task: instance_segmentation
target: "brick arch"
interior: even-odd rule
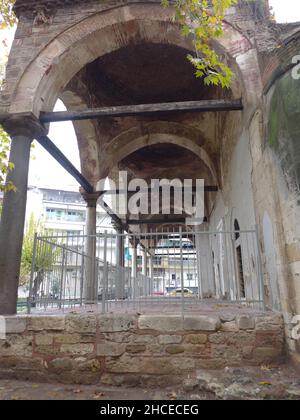
[[[91,120],[85,120],[81,121],[74,121],[73,124],[77,140],[80,158],[82,174],[88,179],[91,184],[94,184],[100,178],[100,172],[98,156],[99,154],[99,145],[97,140],[98,136],[95,123]],[[88,106],[84,98],[74,90],[68,89],[63,92],[60,96],[61,101],[63,102],[67,110],[81,110],[88,109]]]
[[[198,130],[178,123],[162,122],[154,122],[148,124],[146,129],[141,126],[123,133],[111,141],[108,147],[103,154],[103,160],[100,160],[101,175],[100,179],[104,179],[116,165],[129,155],[145,147],[158,144],[173,144],[186,149],[192,152],[201,160],[208,170],[211,175],[208,182],[214,185],[219,185],[217,173],[215,165],[209,155],[203,147],[204,141]],[[208,197],[207,208],[212,208],[215,203],[211,194]]]
[[[193,48],[190,40],[181,36],[178,24],[174,23],[172,9],[163,9],[159,3],[155,4],[149,2],[122,6],[92,15],[60,34],[48,44],[34,60],[29,64],[18,83],[12,99],[10,112],[32,112],[38,116],[41,110],[48,111],[52,109],[57,98],[71,79],[84,67],[89,63],[104,55],[123,47],[131,43],[141,43],[146,41],[154,43],[173,44],[188,49]],[[230,57],[236,58],[239,54],[246,54],[252,47],[249,40],[231,26],[227,24],[226,35],[220,42],[219,47]],[[247,65],[242,67],[236,66],[238,75],[232,87],[233,92],[241,92],[240,81],[244,78],[242,73],[247,72]],[[252,60],[251,55],[247,59]],[[249,91],[248,87],[244,92]]]
[[[122,133],[111,141],[103,154],[105,158],[100,162],[101,172],[101,178],[105,177],[109,174],[110,170],[114,167],[126,157],[144,147],[162,143],[167,143],[176,145],[187,149],[195,154],[206,166],[211,174],[211,181],[217,185],[219,184],[216,168],[212,160],[206,151],[203,146],[205,141],[201,134],[197,129],[178,123],[163,121],[150,123],[136,127]]]

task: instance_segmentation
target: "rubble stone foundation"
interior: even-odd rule
[[[285,353],[283,321],[281,315],[270,313],[234,315],[228,314],[221,315],[176,315],[130,315],[74,314],[59,316],[23,316],[6,318],[7,330],[6,339],[0,341],[0,377],[45,381],[56,381],[83,384],[101,383],[118,385],[126,382],[133,385],[158,383],[162,386],[177,381],[199,369],[218,369],[237,366],[258,366],[265,363],[271,363],[283,360]]]

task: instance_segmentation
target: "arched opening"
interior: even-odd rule
[[[192,232],[188,235],[188,227],[184,226],[164,225],[166,226],[158,228],[155,232],[156,233],[155,242],[152,247],[153,259],[154,267],[153,274],[155,293],[159,295],[168,297],[175,300],[183,296],[186,298],[194,298],[199,296],[199,287],[197,267],[196,249],[194,239]]]
[[[183,48],[192,49],[191,39],[182,37],[180,33],[180,26],[173,21],[174,13],[171,8],[162,11],[161,5],[151,3],[142,5],[134,4],[117,7],[89,16],[60,34],[42,50],[36,59],[26,69],[20,80],[14,93],[12,110],[17,109],[29,110],[37,114],[42,110],[49,111],[53,106],[57,97],[73,77],[88,64],[100,57],[113,52],[127,45],[138,44],[149,41],[155,44],[161,43],[178,45]],[[254,47],[247,38],[230,25],[226,25],[227,38],[215,45],[221,53],[225,53],[227,58],[232,60],[232,65],[237,69],[238,79],[243,70],[239,70],[232,57],[250,50]],[[228,42],[231,36],[242,40],[240,49]],[[29,86],[32,93],[25,101],[22,94]],[[237,79],[234,88],[236,93],[240,92],[239,81]],[[32,74],[36,76],[33,81]]]
[[[29,179],[29,187],[44,187],[51,186],[53,188],[64,190],[64,188],[77,190],[77,183],[54,158],[52,158],[49,154],[38,142],[34,141],[34,147],[32,151],[32,158],[30,162]],[[78,134],[74,129],[72,122],[66,122],[63,126],[59,123],[54,123],[50,125],[49,136],[53,142],[61,151],[73,164],[77,170],[81,171],[81,166],[80,149],[78,143]],[[66,107],[64,101],[58,100],[55,106],[55,111],[58,112],[65,111]],[[31,212],[35,210],[29,208],[26,212]],[[49,178],[49,174],[51,174],[51,179]],[[47,171],[43,170],[47,167]]]
[[[230,25],[226,23],[226,36],[214,46],[236,73],[231,90],[225,91],[205,84],[194,77],[194,69],[186,59],[186,55],[193,47],[192,40],[181,36],[180,25],[174,22],[172,8],[164,10],[159,2],[149,2],[142,5],[135,3],[128,5],[116,5],[108,10],[102,9],[98,12],[87,15],[73,25],[56,31],[54,37],[33,54],[28,61],[24,60],[24,73],[16,81],[9,112],[14,113],[31,112],[38,118],[43,111],[51,111],[58,97],[62,98],[69,110],[83,110],[98,107],[216,99],[237,99],[243,96],[245,105],[254,92],[257,83],[248,73],[248,67],[254,72],[257,57],[247,37]],[[94,247],[95,230],[95,197],[99,193],[94,189],[99,179],[104,178],[115,168],[127,170],[131,178],[138,177],[145,181],[155,178],[178,179],[203,179],[212,186],[230,189],[229,172],[239,172],[236,167],[231,171],[233,151],[243,132],[242,118],[247,116],[240,113],[233,115],[229,112],[191,112],[162,114],[152,116],[138,115],[134,112],[125,118],[108,118],[74,124],[78,139],[82,170],[85,179],[75,172],[89,194],[84,194],[88,207],[87,224],[89,228],[87,253],[90,259],[87,283],[91,293],[87,300],[94,299],[95,287]],[[206,298],[212,295],[211,279],[213,265],[210,260],[215,258],[211,248],[214,239],[204,226],[201,239],[195,246],[198,250],[198,284],[200,276],[206,280]],[[149,252],[154,241],[144,238],[149,231],[150,222],[159,225],[170,223],[178,233],[180,223],[173,218],[154,220],[152,216],[143,218],[138,214],[138,232],[141,245]],[[241,238],[235,237],[236,251],[240,274],[240,295],[245,298],[244,262],[248,260],[242,253]],[[116,262],[124,268],[123,233],[126,228],[130,236],[130,223],[117,218],[118,254],[123,257]],[[207,196],[204,215],[209,221],[216,203],[214,194]],[[227,242],[219,241],[219,258],[223,262]],[[216,215],[220,219],[229,211],[225,207]],[[175,202],[174,194],[171,210],[182,207]],[[187,235],[187,242],[193,244],[197,243]],[[183,244],[181,243],[181,264],[183,264]],[[147,268],[143,267],[143,275],[147,278]],[[224,281],[222,295],[226,297]],[[204,296],[198,286],[198,295]],[[167,241],[174,243],[172,235]],[[68,162],[60,156],[68,168]],[[181,282],[183,277],[181,268]]]
[[[50,111],[59,95],[63,98],[69,110],[91,108],[98,106],[211,99],[241,97],[243,85],[241,72],[230,50],[226,51],[226,45],[216,44],[216,49],[226,56],[236,75],[232,89],[227,91],[205,86],[202,81],[194,77],[194,69],[185,57],[193,49],[191,40],[180,35],[179,25],[171,21],[173,13],[171,9],[162,10],[160,5],[133,5],[119,7],[88,17],[61,34],[42,51],[37,58],[29,65],[19,82],[15,91],[12,109],[29,109],[38,115],[40,111]],[[102,177],[106,176],[105,169],[106,151],[111,141],[122,133],[150,120],[141,118],[128,118],[124,121],[115,118],[89,123],[90,127],[84,122],[76,122],[75,127],[79,138],[83,173],[87,176],[93,185]],[[187,113],[179,116],[166,116],[155,118],[155,122],[170,120],[196,129],[200,128],[205,135],[205,151],[215,163],[220,158],[221,134],[226,124],[230,124],[229,114],[202,115]],[[22,91],[34,92],[34,96],[23,102]],[[246,39],[244,48],[251,49],[251,44]],[[227,32],[237,32],[228,25]],[[46,70],[40,63],[48,63]],[[95,175],[98,171],[98,178],[95,182]],[[229,138],[236,139],[234,134]],[[216,127],[221,128],[219,134]],[[236,124],[234,130],[240,125]]]
[[[245,299],[246,297],[246,289],[245,285],[244,268],[242,250],[242,244],[240,230],[241,232],[239,223],[237,219],[235,219],[234,224],[235,247],[236,261],[236,274],[238,282],[238,287],[239,295],[240,299]]]
[[[200,195],[196,197],[196,191],[188,191],[188,185],[195,189],[198,184],[199,180],[204,180],[204,186],[215,186],[215,178],[209,166],[209,159],[203,160],[205,153],[196,154],[186,146],[184,139],[176,140],[176,136],[170,136],[169,141],[167,137],[162,137],[158,134],[153,136],[151,141],[145,147],[141,141],[139,149],[137,144],[131,145],[132,154],[127,152],[131,149],[127,144],[125,151],[120,150],[119,156],[123,156],[109,173],[109,177],[117,181],[117,170],[121,174],[126,173],[128,186],[131,190],[132,183],[142,183],[143,193],[139,204],[140,214],[131,208],[131,204],[136,192],[129,192],[127,198],[127,219],[139,219],[144,226],[148,225],[148,230],[154,222],[163,224],[162,218],[166,218],[165,223],[170,223],[181,218],[192,217],[195,205],[199,203]],[[207,190],[204,194],[203,217],[208,218],[213,208],[216,192]],[[114,207],[116,211],[122,207],[114,194]],[[159,184],[163,190],[156,194],[156,188],[152,186]],[[123,194],[120,194],[120,201],[126,199]],[[96,187],[100,190],[103,182]],[[118,216],[124,217],[123,213]]]

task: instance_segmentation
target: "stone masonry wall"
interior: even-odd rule
[[[276,362],[284,358],[284,341],[283,324],[280,314],[237,315],[225,314],[220,316],[210,315],[186,315],[184,319],[178,315],[112,315],[86,314],[82,315],[6,317],[6,340],[0,340],[0,378],[32,379],[43,382],[57,380],[62,382],[87,384],[101,382],[107,384],[152,384],[157,382],[161,385],[179,381],[185,376],[194,372],[198,369],[219,369],[229,366],[255,366],[269,362]]]

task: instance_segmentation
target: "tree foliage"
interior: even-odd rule
[[[12,27],[16,22],[16,17],[13,11],[13,6],[15,2],[15,0],[0,0],[0,31],[1,29],[5,29],[8,27]]]
[[[6,182],[6,177],[8,172],[13,170],[14,169],[14,165],[12,162],[8,162],[8,158],[10,146],[10,139],[6,132],[3,130],[1,126],[0,127],[0,191],[4,192],[5,191],[16,191],[16,187],[14,185],[11,181]]]
[[[224,35],[224,22],[226,11],[240,0],[174,0],[174,6],[176,13],[176,18],[182,25],[182,32],[183,36],[192,36],[196,54],[196,56],[189,54],[188,58],[196,69],[195,74],[197,78],[204,78],[205,85],[214,85],[229,88],[232,82],[233,76],[233,71],[220,57],[211,45],[211,41],[220,38]],[[162,0],[163,7],[170,7],[170,0]]]
[[[23,243],[21,263],[20,285],[28,284],[32,266],[34,245],[35,232],[42,236],[45,236],[47,232],[42,222],[34,220],[34,215],[32,214],[26,226]],[[59,251],[53,249],[53,246],[45,243],[42,248],[37,251],[36,253],[34,270],[36,274],[34,281],[33,288],[38,290],[39,285],[43,279],[43,275],[47,270],[51,269],[58,256]]]

